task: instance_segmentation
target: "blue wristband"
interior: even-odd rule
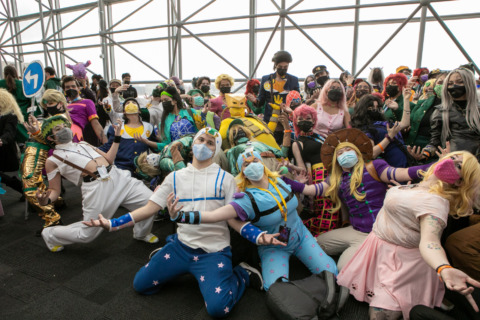
[[[266,233],[266,231],[263,231],[249,222],[249,223],[246,224],[241,228],[240,233],[244,238],[250,241],[255,244],[259,244],[257,242],[261,234]]]
[[[130,213],[128,213],[118,218],[110,219],[110,231],[116,231],[122,229],[126,227],[133,226],[135,223]]]

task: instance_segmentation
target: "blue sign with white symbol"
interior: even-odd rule
[[[34,61],[28,65],[23,74],[22,83],[24,95],[29,98],[33,96],[39,92],[42,88],[45,82],[45,78],[43,66],[40,61]]]

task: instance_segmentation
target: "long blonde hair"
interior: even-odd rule
[[[333,207],[328,211],[334,212],[339,210],[341,206],[341,202],[338,194],[341,184],[343,170],[337,161],[337,151],[343,148],[348,147],[354,150],[357,155],[358,159],[357,163],[352,169],[350,183],[350,195],[353,195],[357,201],[364,201],[366,194],[364,193],[360,193],[356,190],[360,185],[362,183],[364,166],[364,161],[362,155],[360,151],[354,144],[347,142],[343,142],[338,144],[335,150],[332,161],[332,172],[330,176],[330,185],[326,191],[325,196],[330,198],[333,203]]]
[[[0,89],[0,115],[16,114],[18,123],[23,123],[24,121],[24,117],[18,105],[18,104],[12,94],[10,93],[5,89]]]
[[[448,200],[450,204],[449,214],[454,218],[458,218],[468,216],[473,213],[473,208],[480,208],[480,165],[475,156],[466,151],[456,151],[445,155],[442,159],[449,158],[453,156],[463,156],[463,159],[461,171],[461,178],[462,180],[459,186],[457,186],[438,180],[429,188],[431,193],[436,194]],[[423,179],[426,180],[433,175],[433,172],[438,162],[428,169]]]
[[[235,180],[237,184],[238,189],[242,192],[244,192],[246,188],[252,186],[251,182],[248,179],[243,173],[242,168],[239,168],[239,173],[235,178]],[[277,178],[281,176],[276,172],[270,171],[264,164],[264,174],[271,180],[275,183],[277,183]]]

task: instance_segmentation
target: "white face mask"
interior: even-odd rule
[[[160,155],[159,154],[151,153],[153,154],[148,154],[146,158],[147,163],[152,166],[157,167],[159,166]]]
[[[259,181],[263,178],[264,174],[264,165],[260,162],[252,162],[245,168],[243,172],[244,174],[249,180],[254,181]]]
[[[194,144],[192,149],[195,158],[200,161],[204,161],[210,159],[213,155],[215,153],[204,144],[203,143],[201,144]]]

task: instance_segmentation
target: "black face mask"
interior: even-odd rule
[[[309,132],[313,127],[313,122],[312,122],[308,120],[302,120],[297,123],[298,128],[304,132]]]
[[[284,77],[286,75],[288,68],[277,68],[277,73],[280,77]]]
[[[385,119],[383,113],[377,110],[367,110],[367,113],[366,113],[369,119],[373,122],[380,121],[384,121]]]
[[[236,142],[241,138],[247,137],[246,133],[242,130],[239,130],[234,137],[234,142]]]
[[[210,89],[210,86],[208,85],[202,85],[201,87],[201,91],[204,93],[208,93]]]
[[[369,93],[369,91],[367,90],[357,90],[356,93],[356,98],[358,99]]]
[[[113,93],[111,94],[115,93],[116,89],[117,88],[109,88],[111,93]]]
[[[221,87],[220,90],[220,92],[224,94],[232,92],[231,91],[231,87]]]
[[[69,89],[65,91],[66,96],[70,99],[72,100],[76,98],[78,95],[78,91],[75,89]]]
[[[447,90],[454,99],[460,98],[466,94],[466,90],[465,86],[455,85],[452,86],[454,87],[448,87]]]
[[[329,80],[329,76],[327,74],[326,76],[322,76],[316,79],[316,82],[321,86],[322,86]]]
[[[129,85],[130,83],[130,81],[124,81],[124,85],[125,84]]]
[[[257,85],[256,85],[252,87],[252,92],[256,95],[258,95],[260,87]]]
[[[291,104],[290,107],[293,111],[294,110],[301,105]]]
[[[173,111],[174,107],[172,101],[166,101],[162,102],[162,105],[165,113],[166,112],[168,113]]]
[[[336,102],[340,100],[341,100],[342,96],[343,96],[343,92],[339,89],[332,89],[328,92],[327,96],[329,100]]]
[[[51,116],[62,113],[66,112],[61,110],[60,110],[58,106],[58,104],[54,106],[47,106],[47,113]]]
[[[399,89],[397,85],[388,85],[385,90],[389,97],[394,97],[399,93]]]

